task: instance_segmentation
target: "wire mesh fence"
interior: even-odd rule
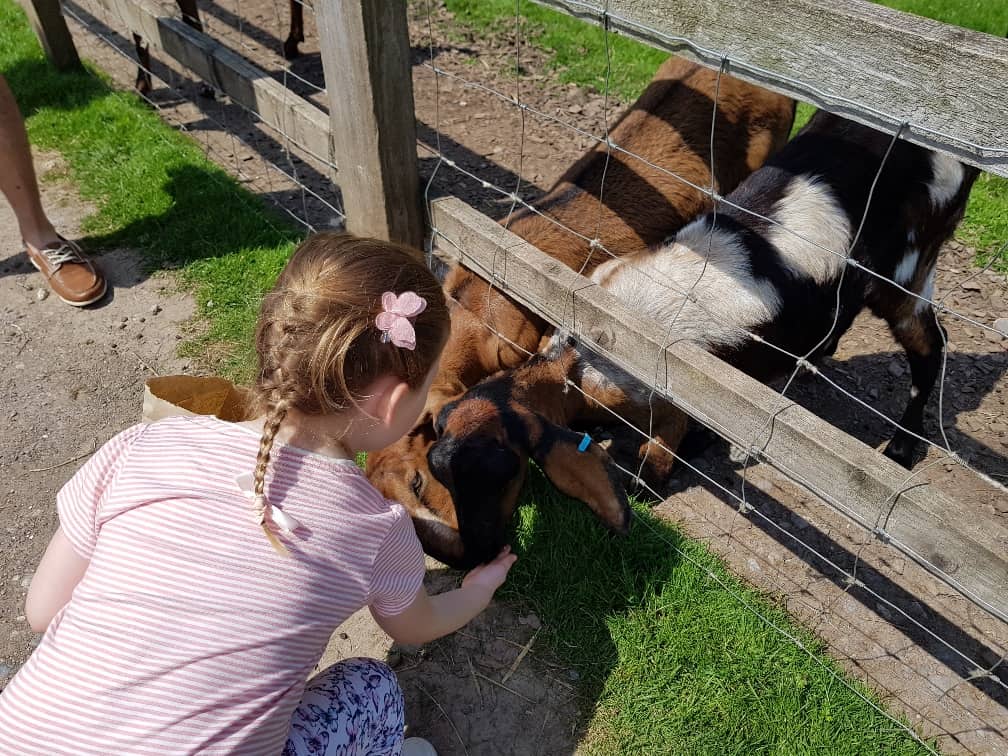
[[[929,697],[971,736],[958,737],[950,724],[920,728],[968,748],[998,747],[1001,737],[977,727],[976,720],[1003,733],[1008,695],[1005,614],[957,579],[955,553],[941,564],[892,537],[886,526],[903,493],[924,483],[952,491],[990,543],[1008,545],[1002,538],[1008,468],[1004,452],[950,424],[963,397],[980,392],[974,384],[967,393],[955,380],[966,370],[983,371],[988,395],[1004,390],[1004,334],[994,321],[1001,313],[955,302],[975,281],[999,281],[997,270],[1006,263],[1005,247],[993,250],[982,267],[939,259],[939,281],[926,288],[885,276],[853,253],[874,199],[874,189],[900,137],[924,127],[889,115],[893,127],[862,212],[843,248],[827,245],[724,194],[716,183],[721,82],[737,63],[730,54],[716,53],[720,66],[707,121],[711,181],[701,183],[620,144],[610,136],[624,106],[612,92],[613,70],[626,63],[614,56],[608,6],[599,9],[605,64],[592,106],[559,102],[538,50],[527,42],[528,24],[516,2],[513,24],[489,60],[468,52],[445,32],[445,9],[431,0],[409,4],[416,69],[419,146],[426,203],[442,193],[460,195],[509,226],[521,214],[534,214],[584,246],[583,273],[592,259],[619,259],[626,250],[606,248],[603,225],[609,163],[614,156],[654,171],[707,198],[710,213],[696,277],[685,285],[654,266],[636,269],[647,285],[676,303],[672,317],[661,324],[666,348],[681,338],[676,328],[687,308],[716,319],[715,305],[698,295],[711,271],[719,213],[742,213],[835,262],[841,274],[824,294],[836,300],[829,327],[804,350],[787,349],[740,323],[737,330],[794,363],[775,385],[781,398],[821,411],[854,433],[870,427],[869,443],[901,429],[927,448],[927,454],[885,501],[871,502],[872,520],[845,510],[817,481],[797,475],[786,460],[767,455],[764,443],[778,415],[770,414],[740,442],[738,430],[707,424],[734,443],[731,456],[689,458],[654,438],[654,406],[671,398],[658,377],[665,365],[654,364],[655,379],[647,388],[648,421],[642,425],[608,409],[613,424],[636,434],[649,451],[624,473],[660,501],[665,495],[641,478],[648,452],[674,455],[713,499],[735,510],[729,514],[706,505],[684,505],[706,535],[735,567],[740,559],[765,563],[767,549],[796,555],[831,585],[811,596],[787,583],[787,570],[778,570],[779,591],[806,621],[813,616],[828,623],[858,615],[841,608],[851,597],[899,629],[913,643],[888,655],[909,668],[930,655],[953,673],[951,677],[915,679],[916,692],[902,702],[909,711]],[[265,195],[308,232],[341,225],[345,217],[332,180],[337,167],[332,158],[305,150],[288,130],[270,125],[257,111],[222,94],[200,98],[198,82],[169,56],[156,51],[148,73],[159,85],[145,99],[256,193]],[[878,387],[858,380],[857,367],[846,366],[842,347],[838,359],[815,360],[824,345],[842,336],[840,298],[845,279],[855,274],[908,298],[943,327],[942,361],[936,386],[934,431],[900,426],[900,392],[880,398]],[[200,8],[205,34],[258,63],[291,94],[327,107],[318,60],[291,59],[299,36],[313,36],[312,6],[291,0],[287,6],[238,0]],[[561,143],[572,159],[595,145],[606,156],[597,191],[597,212],[573,227],[538,206],[549,161],[540,157]],[[137,60],[126,23],[102,1],[74,0],[63,8],[94,43],[87,57],[97,58],[125,86],[133,84],[123,62]],[[948,597],[919,602],[920,579],[909,588],[891,570],[894,551],[918,564],[953,590]],[[487,267],[432,222],[432,249],[446,251],[481,273],[493,289],[511,294],[499,275],[508,253]],[[472,147],[451,136],[454,123],[481,118],[514,124],[512,135]],[[571,289],[557,321],[586,348],[620,363],[591,333],[577,331],[577,293]],[[966,344],[992,344],[964,367],[955,353],[964,333]],[[528,357],[533,353],[487,319],[486,330]],[[879,326],[860,324],[859,336],[877,347]],[[858,527],[837,535],[836,510]],[[569,378],[565,385],[598,406],[598,400]],[[737,599],[764,623],[774,623],[739,595]],[[793,483],[779,482],[768,468],[784,469]],[[892,719],[922,745],[931,748],[914,729]],[[817,660],[786,628],[774,627]],[[878,685],[877,667],[863,666],[864,674]],[[683,516],[683,505],[665,503],[669,514]],[[970,697],[979,692],[992,704],[977,707]],[[898,354],[887,363],[906,373]],[[814,608],[806,613],[796,606],[807,599]]]
[[[434,103],[428,108],[434,139],[420,146],[435,158],[427,188],[428,199],[441,192],[452,193],[455,175],[465,178],[466,185],[499,198],[496,213],[493,202],[482,202],[508,228],[516,211],[535,213],[585,245],[585,265],[595,250],[616,259],[622,251],[607,249],[599,234],[605,191],[605,170],[597,192],[599,214],[574,228],[537,207],[538,189],[524,178],[523,166],[533,130],[556,127],[584,143],[601,145],[608,156],[617,153],[675,178],[711,199],[711,217],[699,276],[685,288],[658,269],[638,271],[654,290],[666,290],[679,306],[669,322],[663,323],[666,347],[675,342],[677,320],[687,304],[714,316],[694,294],[709,268],[718,210],[727,207],[751,216],[842,262],[841,275],[827,295],[837,298],[831,325],[806,351],[789,351],[746,329],[745,336],[783,353],[795,363],[778,384],[780,396],[829,392],[830,402],[840,399],[853,405],[842,412],[867,413],[894,429],[900,429],[899,418],[879,408],[870,391],[853,389],[839,360],[815,365],[810,360],[838,331],[840,293],[847,270],[856,270],[910,298],[939,322],[958,321],[1001,347],[1005,334],[993,325],[1000,312],[975,313],[948,306],[955,291],[991,273],[1006,261],[1004,245],[992,251],[984,265],[958,270],[958,279],[946,291],[911,288],[852,256],[872,203],[875,186],[898,139],[913,124],[899,123],[879,164],[863,212],[845,249],[829,248],[722,195],[713,184],[699,185],[640,154],[631,153],[609,137],[616,114],[609,101],[613,62],[607,20],[602,17],[605,70],[598,75],[603,105],[600,125],[579,124],[570,114],[538,104],[534,76],[528,78],[522,59],[524,28],[520,5],[515,5],[509,82],[499,69],[491,76],[473,76],[480,69],[443,54],[447,43],[437,35],[439,10],[431,1],[425,5],[428,58],[422,64],[433,81]],[[927,623],[880,585],[878,569],[866,565],[887,548],[898,548],[956,590],[961,597],[1004,621],[1003,613],[957,581],[951,570],[902,545],[886,532],[885,523],[905,491],[922,484],[949,487],[969,511],[981,510],[993,530],[1002,528],[997,503],[1005,497],[1006,461],[997,449],[968,444],[968,450],[950,440],[946,408],[957,387],[948,378],[949,343],[943,339],[943,358],[936,388],[937,434],[909,431],[914,438],[929,447],[927,458],[906,474],[902,486],[877,507],[874,520],[855,518],[863,533],[849,550],[822,547],[822,538],[808,538],[789,521],[788,510],[770,501],[748,477],[757,461],[789,471],[785,460],[770,458],[760,450],[763,433],[769,433],[775,418],[769,414],[758,432],[736,447],[735,486],[729,487],[711,473],[710,466],[685,458],[678,460],[740,514],[727,525],[710,522],[729,543],[739,543],[736,532],[753,524],[832,575],[839,589],[821,611],[826,612],[854,592],[897,625],[912,625],[911,635],[937,645],[955,658],[959,678],[946,687],[934,686],[930,692],[943,703],[964,684],[982,688],[996,703],[994,717],[1002,717],[1005,702],[1004,625],[995,620],[989,626],[1002,641],[978,648],[969,630],[947,622]],[[513,181],[502,182],[473,167],[464,154],[441,143],[446,130],[440,115],[441,88],[447,83],[452,96],[474,100],[469,109],[477,111],[491,101],[513,109],[513,145],[509,155]],[[434,222],[433,242],[507,294],[516,294],[496,273],[508,264],[506,248],[490,264],[471,255],[453,234],[444,234]],[[551,321],[573,333],[581,344],[619,365],[622,361],[589,333],[576,331],[575,296],[568,297],[573,309],[558,306]],[[653,427],[642,428],[613,411],[612,421],[632,429],[645,444],[651,438]],[[532,356],[491,322],[483,323],[489,333]],[[710,122],[710,156],[715,163],[714,137],[719,103],[716,95]],[[798,480],[807,491],[829,502],[817,480]],[[656,380],[647,399],[672,398]],[[721,54],[721,74],[731,70],[731,56]],[[640,484],[641,467],[623,471]],[[727,438],[738,438],[732,429],[713,427]],[[1000,394],[1002,372],[990,388]],[[958,476],[968,476],[973,485],[961,487]],[[584,392],[574,381],[567,380],[567,389]],[[656,499],[664,499],[663,491],[649,490]],[[657,445],[670,455],[677,450]],[[753,492],[761,504],[752,505]]]

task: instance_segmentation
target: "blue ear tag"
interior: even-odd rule
[[[578,452],[585,452],[589,446],[592,440],[590,436],[586,432],[578,445]]]

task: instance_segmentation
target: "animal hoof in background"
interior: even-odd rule
[[[215,89],[211,85],[204,83],[200,83],[198,90],[198,95],[202,98],[212,100],[217,100],[217,95]]]
[[[304,41],[303,36],[290,35],[283,44],[283,55],[286,60],[293,60],[300,57],[301,53],[298,47],[299,43]]]
[[[907,469],[911,469],[915,466],[918,449],[918,440],[907,434],[898,434],[890,441],[883,452],[885,456]]]
[[[140,95],[145,97],[149,96],[152,90],[152,83],[149,74],[141,70],[138,72],[135,83],[135,89]]]

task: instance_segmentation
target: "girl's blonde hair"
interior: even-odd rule
[[[252,417],[266,415],[254,477],[254,495],[262,502],[264,479],[274,439],[290,407],[309,415],[335,414],[347,409],[363,398],[363,393],[378,377],[395,376],[414,388],[421,386],[435,363],[451,327],[442,288],[416,252],[397,244],[332,232],[313,234],[296,249],[271,291],[262,300],[255,336],[259,370],[253,388]],[[382,294],[390,291],[398,295],[411,290],[427,301],[426,308],[412,320],[416,341],[413,351],[384,341],[375,319],[383,311]],[[277,543],[264,522],[264,529],[276,547]]]

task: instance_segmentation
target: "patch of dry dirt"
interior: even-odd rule
[[[743,576],[779,599],[827,643],[833,655],[852,673],[879,691],[891,711],[906,715],[923,735],[938,737],[945,752],[1008,753],[1008,700],[1002,687],[974,673],[973,660],[983,668],[994,667],[1008,650],[1008,630],[890,548],[873,541],[814,497],[762,466],[749,469],[750,500],[766,518],[738,516],[733,501],[696,477],[682,476],[683,491],[658,509],[710,544]],[[421,173],[426,181],[437,168],[431,192],[456,194],[496,218],[505,213],[510,202],[478,181],[439,165],[430,150],[438,144],[461,167],[510,192],[523,176],[520,193],[529,200],[539,195],[590,143],[589,139],[526,110],[524,121],[514,107],[483,90],[440,76],[421,64],[428,56],[426,2],[410,2]],[[169,118],[185,125],[222,166],[238,173],[247,184],[318,227],[334,223],[334,213],[267,165],[276,162],[329,202],[338,203],[325,167],[285,149],[283,140],[225,101],[199,100],[196,81],[159,63],[157,69],[195,105],[162,88],[155,97]],[[958,319],[944,318],[951,342],[942,419],[952,447],[989,475],[1008,476],[1007,342]],[[841,384],[888,415],[898,417],[909,390],[906,361],[881,322],[866,316],[858,321],[826,368]],[[286,32],[285,5],[258,0],[201,4],[210,34],[240,49],[277,79],[285,78],[278,45]],[[444,753],[464,752],[457,736],[433,700],[441,704],[468,743],[469,753],[524,752],[520,746],[474,745],[488,728],[464,709],[475,705],[466,654],[445,652],[454,665],[444,688],[418,676],[431,698],[408,682],[411,707],[423,707],[424,727],[445,727],[434,739]],[[453,32],[450,15],[436,4],[433,19],[436,65],[509,95],[516,89],[507,71],[515,50],[507,34],[474,39]],[[955,310],[987,324],[1008,315],[1008,286],[1004,275],[989,273],[973,278],[972,251],[953,243],[941,258],[936,290]],[[536,51],[524,47],[522,98],[538,111],[601,134],[602,97],[554,82]],[[933,484],[950,493],[966,526],[1004,554],[1006,497],[957,467],[940,465],[928,471]],[[880,447],[890,432],[883,420],[813,380],[802,380],[790,395],[865,443]],[[321,66],[311,12],[307,14],[305,55],[291,65],[287,80],[324,107]],[[732,491],[739,491],[740,473],[723,447],[713,447],[698,464]],[[82,50],[128,87],[133,71],[117,56],[95,45],[82,44]],[[858,577],[882,599],[861,588],[848,588],[833,568],[797,544],[787,534],[798,536],[845,571],[858,564]],[[520,645],[529,638],[524,626],[506,620],[500,638]],[[937,402],[931,402],[927,433],[938,439]],[[509,695],[488,682],[481,695],[492,689],[506,701]],[[1008,683],[1003,664],[993,674]],[[237,133],[246,143],[236,143],[224,127]],[[552,751],[565,753],[573,741]],[[965,662],[949,645],[971,658]],[[338,644],[335,651],[357,652]]]

